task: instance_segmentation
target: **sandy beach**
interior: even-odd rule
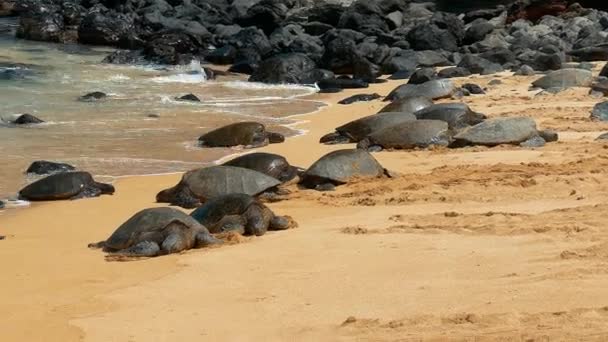
[[[391,179],[381,179],[338,187],[336,191],[323,193],[289,186],[289,200],[268,204],[277,214],[293,216],[300,227],[244,240],[238,244],[131,262],[106,262],[101,251],[88,249],[86,244],[104,239],[135,212],[154,205],[155,193],[178,182],[180,174],[126,178],[116,181],[116,194],[92,199],[35,204],[26,210],[10,210],[0,215],[0,232],[7,239],[0,241],[0,267],[3,271],[0,306],[2,341],[348,341],[473,340],[477,341],[580,340],[606,340],[608,336],[608,219],[602,216],[608,207],[608,142],[594,141],[598,135],[608,130],[608,124],[589,120],[590,109],[600,100],[588,96],[588,89],[574,88],[555,95],[538,95],[527,88],[536,77],[514,77],[507,73],[454,80],[458,84],[470,82],[487,88],[487,94],[462,98],[472,108],[491,117],[532,116],[540,127],[558,130],[561,141],[534,150],[511,146],[379,152],[374,155],[383,166],[399,175]],[[384,96],[403,81],[391,81],[365,89],[311,96],[329,104],[316,113],[299,117],[307,134],[259,150],[282,154],[294,165],[306,167],[326,153],[353,145],[319,145],[319,138],[345,122],[375,113],[386,104],[380,100],[343,106],[335,103],[351,94],[376,92]],[[488,86],[490,80],[498,78],[503,84]]]

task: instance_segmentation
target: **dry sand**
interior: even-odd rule
[[[562,140],[534,150],[511,146],[449,150],[381,152],[375,155],[384,166],[401,174],[396,178],[357,183],[326,193],[297,190],[292,184],[290,200],[269,204],[277,213],[292,215],[300,225],[297,229],[273,233],[234,245],[132,262],[105,262],[101,251],[86,249],[87,244],[106,238],[120,223],[142,208],[159,205],[153,202],[157,191],[177,183],[180,175],[128,178],[116,182],[117,195],[77,201],[37,204],[30,209],[9,211],[0,216],[0,233],[8,237],[0,243],[0,268],[3,272],[0,304],[2,341],[272,341],[517,340],[607,340],[608,332],[608,219],[603,216],[608,208],[608,142],[593,141],[608,125],[589,121],[590,108],[599,101],[588,96],[587,89],[574,89],[555,95],[536,95],[526,89],[534,77],[500,76],[503,84],[489,87],[487,95],[463,98],[474,109],[492,117],[523,115],[534,117],[541,127],[559,130]],[[343,106],[334,104],[340,99],[362,91],[349,91],[339,94],[314,96],[331,104],[319,112],[302,117],[307,134],[264,149],[286,155],[293,164],[307,166],[332,149],[348,147],[319,145],[318,138],[344,122],[377,112],[385,103],[376,101]],[[391,82],[364,89],[385,95],[401,82]],[[458,80],[486,85],[493,77],[477,77]]]

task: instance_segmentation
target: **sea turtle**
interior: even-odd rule
[[[378,112],[400,112],[413,113],[417,111],[421,110],[432,105],[433,101],[426,97],[416,96],[418,97],[408,97],[396,100],[388,104]]]
[[[504,144],[519,144],[540,135],[537,129],[535,121],[531,118],[525,117],[511,117],[509,118],[496,118],[486,120],[479,124],[464,129],[454,136],[456,146],[469,145],[477,145],[494,146]]]
[[[173,253],[177,253],[189,249],[203,247],[222,242],[210,234],[206,227],[185,213],[174,208],[164,207],[144,209],[138,212],[117,228],[107,240],[88,245],[92,248],[100,248],[109,253],[109,257],[151,257]]]
[[[20,198],[32,201],[59,200],[66,199],[76,199],[88,197],[96,197],[102,194],[113,194],[115,190],[113,186],[109,184],[95,182],[90,173],[81,171],[75,172],[65,172],[53,174],[32,183],[23,188],[19,193]]]
[[[207,200],[217,196],[234,193],[243,193],[254,196],[258,195],[265,192],[274,190],[281,182],[277,179],[260,172],[244,168],[231,166],[213,166],[209,167],[197,169],[186,172],[179,183],[173,187],[159,192],[156,197],[157,202],[165,202],[180,206],[184,208],[194,208],[199,206]]]
[[[368,116],[355,120],[336,128],[336,132],[328,134],[322,137],[320,141],[321,143],[330,144],[347,143],[358,142],[373,132],[397,125],[403,122],[415,121],[416,117],[412,114],[403,112],[382,112],[374,115]]]
[[[469,106],[463,103],[444,103],[440,104],[435,104],[414,113],[414,114],[418,120],[439,120],[447,122],[450,129],[455,130],[477,124],[483,121],[486,117],[485,115],[472,111]]]
[[[26,173],[31,173],[39,175],[49,174],[53,173],[74,171],[75,167],[69,164],[53,162],[49,161],[40,160],[32,162],[26,171]]]
[[[292,180],[298,173],[301,169],[290,165],[286,158],[276,154],[259,152],[257,153],[253,153],[240,156],[223,164],[225,166],[231,166],[245,168],[260,172],[284,182]]]
[[[591,71],[582,69],[576,69],[570,68],[568,69],[562,69],[550,72],[550,73],[538,79],[531,84],[535,87],[545,89],[554,89],[561,90],[572,87],[590,87],[593,81],[593,75]]]
[[[456,92],[456,88],[450,79],[439,79],[437,80],[433,80],[420,84],[405,84],[396,88],[385,97],[384,101],[393,101],[409,97],[426,97],[433,100],[450,97]]]
[[[77,100],[84,102],[92,102],[106,98],[108,95],[102,92],[96,91],[94,92],[92,92],[79,97],[79,99]]]
[[[372,155],[366,151],[354,149],[345,149],[331,152],[323,156],[307,169],[302,175],[300,183],[304,187],[321,191],[333,190],[336,185],[345,184],[355,179],[370,178],[378,178],[384,176],[389,176],[388,172],[384,169]]]
[[[263,124],[256,122],[240,122],[238,123],[230,124],[211,131],[203,135],[199,139],[199,144],[204,147],[229,147],[242,145],[251,148],[264,146],[270,143],[279,143],[284,141],[284,136],[279,133],[267,132]]]
[[[280,216],[275,216],[273,212],[266,206],[252,196],[244,194],[228,194],[213,198],[197,209],[190,214],[193,218],[206,227],[214,234],[230,231],[236,231],[244,235],[253,235],[260,236],[265,234],[267,230],[281,230],[288,229],[291,223],[288,218]]]
[[[447,146],[451,143],[451,134],[447,123],[439,120],[417,120],[415,121],[406,122],[374,132],[358,143],[357,148],[364,149],[371,151],[379,151],[383,149],[402,149],[425,148],[432,145]]]

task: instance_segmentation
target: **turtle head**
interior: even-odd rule
[[[284,135],[279,133],[273,132],[267,132],[267,137],[269,141],[269,143],[281,143],[285,141],[285,139]]]
[[[96,182],[95,185],[101,192],[103,194],[107,194],[112,195],[115,191],[115,189],[113,185],[109,184]]]
[[[168,203],[189,209],[195,208],[201,205],[201,201],[193,194],[187,186],[183,186],[180,182],[177,186],[167,189],[160,191],[156,196],[156,201],[162,203]]]

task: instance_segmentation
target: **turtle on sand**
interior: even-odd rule
[[[62,172],[74,171],[75,167],[68,164],[49,161],[42,160],[38,160],[31,163],[25,173],[31,173],[39,175],[55,173]]]
[[[388,104],[381,109],[378,113],[385,112],[398,112],[413,113],[433,105],[433,101],[426,97],[419,96],[415,97],[408,97],[396,100]]]
[[[200,223],[209,229],[210,232],[214,234],[232,231],[236,231],[243,235],[253,235],[260,236],[265,234],[267,230],[283,230],[287,229],[291,226],[291,222],[288,218],[281,216],[277,216],[266,206],[252,196],[244,194],[229,194],[216,197],[208,201],[202,206],[193,211],[190,215]]]
[[[108,258],[119,260],[131,257],[151,257],[173,253],[177,253],[189,249],[203,247],[222,242],[210,234],[206,227],[185,213],[174,208],[162,207],[141,210],[117,228],[107,240],[88,245],[92,248],[100,248],[109,253]]]
[[[58,200],[69,199],[76,199],[90,197],[96,197],[102,194],[113,194],[115,190],[112,185],[103,183],[96,182],[89,172],[77,171],[79,172],[65,172],[53,174],[32,183],[20,190],[19,195],[20,198],[32,201]]]
[[[374,132],[358,143],[357,148],[376,152],[385,149],[402,149],[425,148],[433,145],[440,146],[448,146],[451,142],[451,134],[447,123],[439,120],[418,120],[414,121],[406,122]]]
[[[254,196],[269,192],[277,193],[276,187],[282,183],[278,180],[263,173],[245,168],[230,166],[211,166],[211,167],[196,169],[186,172],[179,183],[173,187],[159,192],[156,197],[157,202],[165,202],[185,208],[196,208],[209,199],[219,196],[234,193],[242,193]]]
[[[519,144],[538,136],[542,136],[537,129],[534,119],[527,117],[507,117],[503,118],[495,118],[486,120],[479,124],[464,129],[454,136],[455,141],[454,146],[478,145],[489,146],[495,146],[503,144]]]
[[[222,164],[225,166],[231,166],[245,168],[260,172],[277,179],[282,182],[286,182],[292,180],[298,173],[303,170],[297,167],[291,166],[285,157],[276,154],[268,153],[258,152],[240,156]]]
[[[327,134],[321,138],[320,142],[326,144],[333,144],[358,142],[366,137],[370,134],[376,131],[395,126],[403,122],[415,121],[416,117],[412,114],[403,112],[382,112],[377,114],[360,118],[362,119],[355,120],[336,128],[336,132]]]
[[[222,147],[243,146],[251,148],[266,146],[270,143],[280,143],[284,141],[284,137],[281,133],[267,132],[263,124],[256,122],[241,122],[230,124],[211,131],[203,135],[198,139],[201,147]]]
[[[426,97],[433,100],[451,97],[455,93],[456,89],[455,85],[448,79],[440,79],[436,80],[432,80],[421,84],[404,84],[396,88],[384,98],[384,101],[393,101],[410,97]]]
[[[414,114],[418,120],[439,120],[447,122],[451,130],[458,130],[469,126],[478,124],[487,118],[485,115],[472,111],[469,106],[463,103],[443,103],[441,104],[435,104],[414,113]]]
[[[301,177],[300,184],[306,188],[322,191],[334,190],[335,186],[345,184],[356,179],[371,178],[379,178],[385,176],[391,177],[387,170],[383,168],[371,154],[364,150],[352,149],[345,149],[331,152],[325,155],[318,160],[305,171]]]

